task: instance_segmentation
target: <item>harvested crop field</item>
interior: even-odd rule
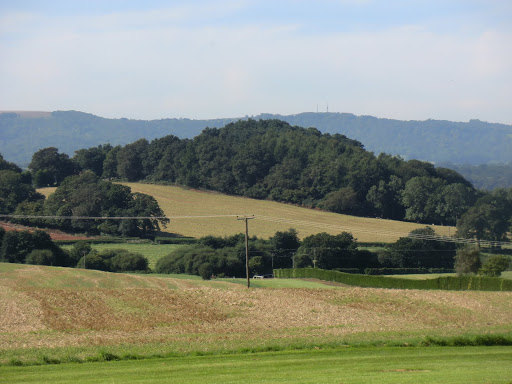
[[[210,282],[162,277],[116,274],[72,269],[6,264],[0,264],[0,364],[15,355],[21,359],[25,351],[41,348],[75,348],[124,345],[141,347],[151,345],[163,350],[179,352],[230,350],[249,346],[290,345],[297,343],[325,343],[352,340],[432,336],[452,336],[467,333],[509,332],[512,328],[512,292],[464,292],[368,289],[317,284],[319,288],[253,288],[249,290],[242,285],[223,280]]]
[[[231,196],[216,192],[196,190],[173,186],[123,182],[122,184],[130,187],[132,191],[150,195],[155,198],[167,217],[171,217],[171,222],[162,231],[188,237],[219,236],[228,236],[246,231],[243,222],[238,220],[236,216],[255,215],[255,220],[251,220],[250,234],[262,238],[269,238],[277,232],[295,228],[300,238],[322,232],[338,234],[344,231],[352,233],[359,242],[393,242],[413,230],[426,227],[422,224],[345,215],[265,200],[259,200],[237,196]],[[449,236],[455,233],[455,228],[446,226],[432,226],[438,235]],[[56,188],[42,188],[37,191],[48,197]]]
[[[210,235],[225,236],[243,232],[245,228],[242,221],[237,221],[236,215],[256,215],[255,220],[251,220],[250,227],[250,234],[263,238],[268,238],[272,236],[278,231],[285,231],[291,228],[295,228],[300,238],[322,232],[333,234],[338,234],[344,231],[352,233],[359,242],[394,242],[400,237],[406,236],[412,230],[425,227],[424,223],[420,224],[389,220],[351,216],[295,206],[266,200],[259,200],[236,196],[230,196],[214,192],[186,189],[175,186],[169,186],[138,183],[121,183],[130,187],[132,191],[152,195],[157,200],[159,205],[171,220],[165,231],[192,237],[200,237]],[[448,236],[455,233],[455,228],[446,226],[432,226],[439,235]]]

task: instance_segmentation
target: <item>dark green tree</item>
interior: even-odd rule
[[[57,148],[53,147],[48,147],[35,152],[29,165],[29,169],[34,177],[34,181],[37,187],[41,187],[59,185],[65,178],[74,174],[76,170],[74,163],[70,160],[68,155],[59,153]]]
[[[28,231],[12,231],[6,232],[3,238],[0,250],[0,260],[12,263],[25,263],[28,255],[34,250],[47,250],[51,251],[53,255],[52,262],[53,265],[64,266],[68,266],[68,261],[67,254],[54,243],[52,241],[49,235],[43,231],[37,230],[32,233]]]
[[[213,268],[211,264],[207,262],[205,262],[200,265],[198,269],[199,274],[202,278],[204,280],[210,280],[213,274]]]
[[[0,156],[0,171],[5,170],[14,171],[12,172],[21,173],[22,171],[20,167],[19,167],[14,163],[6,161],[2,155],[1,153]]]
[[[510,223],[510,218],[512,215],[512,198],[509,191],[503,190],[496,190],[491,193],[485,195],[478,200],[475,205],[468,209],[457,222],[457,236],[467,238],[474,238],[478,240],[498,241],[506,241]]]
[[[99,145],[99,146],[87,149],[81,149],[75,152],[75,154],[72,159],[78,169],[82,170],[89,170],[101,177],[103,173],[103,169],[105,160],[107,155],[112,149],[112,145],[106,144],[108,145]]]
[[[391,174],[389,182],[382,180],[380,180],[378,185],[375,185],[370,188],[366,197],[367,202],[372,206],[377,216],[382,218],[386,218],[399,220],[404,218],[405,214],[405,209],[402,203],[402,193],[404,186],[402,180],[397,176]]]
[[[70,251],[69,252],[70,264],[73,266],[77,266],[80,260],[90,254],[91,254],[92,250],[90,243],[83,241],[79,241],[74,243]]]
[[[402,237],[394,243],[387,247],[387,249],[379,254],[379,261],[384,267],[399,268],[452,268],[454,264],[455,248],[454,243],[439,241],[436,238],[437,234],[430,226],[425,228],[414,230],[410,232],[409,237]]]
[[[351,233],[343,232],[335,236],[324,232],[319,234],[311,235],[303,239],[301,247],[297,251],[296,267],[311,266],[323,269],[350,268],[357,264],[356,259],[356,254],[357,244]]]
[[[510,260],[507,256],[501,255],[493,255],[488,258],[479,270],[478,273],[485,276],[494,277],[498,277],[506,270],[507,270],[510,264]]]
[[[357,197],[357,193],[350,187],[343,187],[326,195],[324,199],[318,204],[320,208],[322,208],[332,212],[347,214],[353,214],[360,210],[360,203]]]
[[[27,255],[25,260],[26,264],[39,265],[43,265],[52,266],[57,262],[56,257],[52,251],[48,249],[34,249]]]
[[[467,246],[457,250],[455,258],[455,270],[458,275],[476,274],[481,267],[480,254],[480,248],[473,246]]]
[[[117,155],[121,150],[122,146],[115,146],[106,153],[105,159],[103,163],[103,170],[102,177],[109,180],[118,178],[119,176],[117,170],[118,163],[117,160]]]
[[[433,223],[442,224],[442,218],[437,211],[439,205],[442,198],[442,193],[445,183],[442,179],[424,176],[422,177],[414,177],[407,182],[402,193],[402,202],[406,210],[405,219],[407,220],[426,223]]]
[[[98,270],[103,271],[110,271],[109,266],[105,260],[99,255],[93,251],[79,260],[76,266],[77,268],[90,269]]]
[[[436,212],[442,224],[456,225],[457,221],[476,201],[476,192],[473,188],[461,183],[455,183],[444,186],[440,192],[441,196],[438,202]]]
[[[289,268],[293,266],[293,258],[300,246],[300,242],[297,231],[293,228],[288,229],[290,230],[276,232],[274,236],[270,238],[270,245],[273,259],[271,263],[272,268]]]
[[[117,173],[120,177],[130,181],[135,181],[143,179],[145,177],[143,165],[143,160],[146,156],[147,148],[149,144],[147,140],[141,139],[122,148],[117,154]]]
[[[109,269],[113,272],[145,271],[149,270],[148,269],[148,259],[139,253],[135,253],[126,251],[116,252],[114,256],[108,258],[109,262]],[[106,259],[104,253],[100,253],[100,256]]]
[[[37,193],[30,183],[26,183],[22,174],[9,170],[2,170],[0,173],[0,213],[6,214],[13,213],[18,205],[19,204],[24,201],[31,201],[33,202],[45,198],[41,194]]]
[[[105,217],[147,217],[143,219],[130,219],[126,220],[108,219],[103,220],[97,219],[83,220],[55,219],[52,224],[60,228],[79,232],[121,234],[128,236],[147,236],[159,230],[161,225],[165,226],[169,219],[163,218],[164,214],[153,197],[138,193],[131,193],[129,187],[114,184],[100,179],[90,171],[86,171],[79,175],[67,178],[45,202],[44,210],[47,215],[56,216]]]

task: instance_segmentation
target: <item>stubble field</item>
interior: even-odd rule
[[[304,288],[266,288],[264,282],[259,282],[259,288],[248,289],[241,284],[227,279],[208,282],[196,279],[118,274],[62,268],[0,264],[0,364],[10,364],[14,361],[37,363],[51,356],[62,361],[86,360],[98,353],[98,348],[106,348],[116,354],[133,354],[147,357],[195,353],[222,353],[244,350],[288,349],[330,345],[377,344],[405,343],[426,337],[450,337],[471,334],[503,334],[512,332],[512,292],[461,292],[371,289],[326,285],[319,282],[304,282]]]
[[[293,228],[297,229],[300,238],[321,232],[336,234],[344,231],[352,233],[359,242],[394,242],[400,237],[405,236],[412,230],[425,227],[425,225],[373,218],[365,218],[338,214],[269,201],[224,195],[219,193],[186,189],[180,187],[137,183],[121,183],[130,187],[132,191],[153,195],[167,216],[171,218],[171,222],[164,231],[192,237],[200,237],[208,235],[225,236],[245,232],[245,226],[243,221],[239,221],[236,216],[249,216],[256,215],[255,219],[250,221],[250,236],[255,235],[262,238],[268,238],[272,236],[278,231],[283,231]],[[455,234],[455,228],[446,226],[432,226],[438,234],[447,236]]]

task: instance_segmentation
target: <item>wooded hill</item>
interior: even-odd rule
[[[436,163],[447,162],[463,164],[506,163],[512,161],[512,126],[472,120],[468,122],[455,122],[435,120],[419,121],[404,121],[378,118],[370,116],[357,116],[347,113],[302,113],[288,116],[265,114],[254,116],[254,120],[263,119],[279,119],[294,125],[305,127],[315,127],[323,133],[342,134],[362,142],[366,149],[378,154],[382,152],[401,156],[406,159],[419,159]],[[52,146],[71,156],[78,149],[108,143],[114,145],[124,145],[141,138],[150,140],[170,134],[183,138],[194,138],[206,127],[221,127],[240,118],[213,119],[209,120],[171,119],[151,120],[107,119],[85,113],[73,111],[59,111],[44,114],[16,113],[0,113],[0,151],[7,160],[22,166],[27,166],[33,153],[39,149]]]
[[[365,150],[360,142],[339,134],[323,134],[316,129],[296,127],[279,120],[248,120],[229,124],[223,128],[208,128],[193,139],[180,139],[175,136],[168,136],[148,142],[144,138],[123,147],[102,146],[79,150],[72,159],[78,171],[89,170],[104,178],[167,183],[222,192],[227,194],[279,201],[346,214],[441,224],[453,224],[477,199],[477,191],[459,174],[446,168],[435,168],[431,163],[414,160],[406,161],[398,157],[382,154],[378,156]],[[39,187],[66,175],[52,175],[48,164],[53,158],[60,159],[55,149],[48,148],[34,154],[30,169]]]

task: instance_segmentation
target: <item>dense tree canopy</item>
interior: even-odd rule
[[[37,193],[31,184],[30,179],[27,181],[23,174],[8,170],[0,170],[0,213],[6,214],[14,212],[19,204],[25,201],[35,201],[44,197]]]
[[[137,193],[132,194],[129,187],[115,184],[99,179],[94,173],[86,171],[79,175],[67,178],[46,201],[44,205],[44,211],[46,215],[51,216],[113,217],[148,217],[147,219],[127,220],[85,220],[53,219],[52,225],[68,230],[95,233],[120,234],[127,236],[145,236],[160,229],[160,225],[165,225],[169,219],[160,219],[165,215],[153,197]]]
[[[379,261],[384,267],[401,268],[453,268],[456,247],[454,243],[449,242],[435,241],[432,240],[436,235],[435,231],[429,227],[410,231],[409,237],[403,237],[387,247],[387,249],[379,254]]]
[[[309,207],[319,207],[333,212],[434,223],[453,224],[474,200],[475,191],[467,181],[456,172],[443,168],[435,168],[432,164],[415,160],[405,161],[401,158],[382,154],[377,157],[364,149],[361,143],[339,134],[321,134],[317,129],[296,127],[279,120],[258,120],[248,120],[229,124],[222,128],[207,128],[193,139],[181,140],[174,136],[168,136],[148,142],[144,138],[123,147],[94,148],[76,152],[76,161],[84,169],[91,169],[100,177],[99,165],[85,167],[87,156],[98,158],[104,155],[102,177],[120,178],[132,181],[142,180],[171,183],[219,191],[225,193],[286,202]]]
[[[28,231],[12,231],[6,232],[0,242],[0,261],[14,263],[21,263],[38,264],[62,266],[68,266],[69,262],[68,255],[52,241],[49,235],[43,231],[37,230],[32,233]],[[43,250],[47,252],[33,252]]]
[[[507,190],[503,189],[498,189],[490,193],[485,194],[476,201],[475,205],[470,207],[461,217],[457,224],[457,236],[467,238],[475,238],[478,240],[485,240],[497,242],[509,240],[507,236],[511,225],[512,209],[512,189]]]
[[[331,235],[326,232],[308,236],[304,238],[297,252],[295,259],[295,267],[301,268],[306,267],[314,267],[324,269],[355,268],[359,268],[374,267],[378,266],[376,256],[363,251],[357,250],[357,242],[350,233],[344,232],[337,235]]]
[[[6,162],[0,153],[0,214],[7,214],[15,212],[19,204],[33,203],[44,199],[44,196],[36,192],[32,184],[32,179],[30,173],[24,172],[13,163]]]
[[[29,169],[32,173],[34,182],[37,187],[53,186],[58,185],[67,177],[74,174],[76,170],[75,164],[70,160],[68,155],[63,153],[59,153],[57,148],[53,147],[48,147],[35,152],[29,165]]]
[[[16,164],[6,161],[2,155],[0,153],[0,171],[3,170],[8,170],[13,171],[17,173],[21,173],[21,170]]]
[[[95,173],[96,175],[101,176],[103,172],[104,163],[106,159],[107,154],[112,150],[112,146],[108,144],[106,145],[101,145],[87,149],[81,149],[75,152],[75,154],[71,160],[75,163],[76,167],[82,171],[85,170],[89,170]]]

